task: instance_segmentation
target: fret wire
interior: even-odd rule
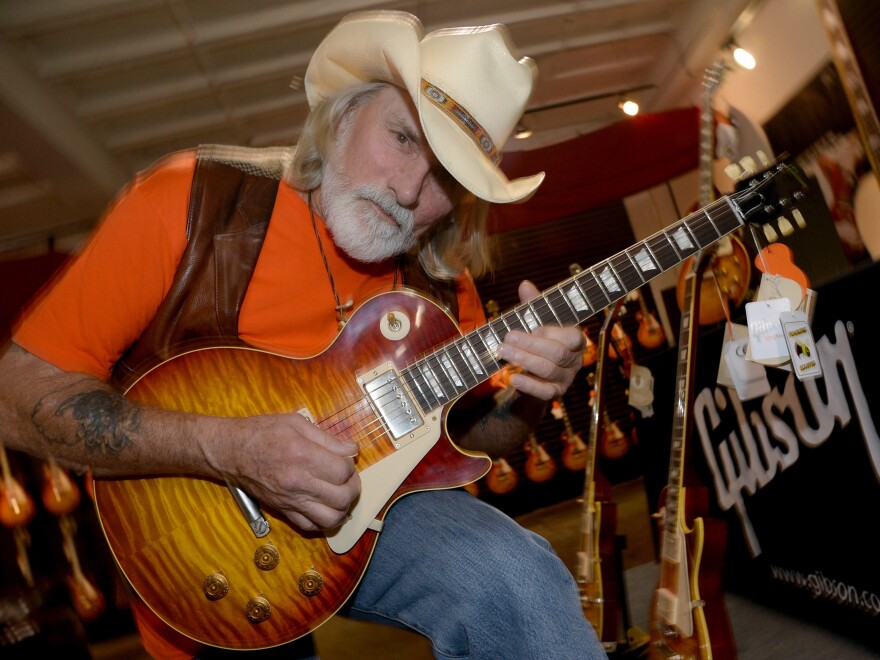
[[[613,295],[615,296],[612,302],[623,296],[626,292],[622,281],[614,267],[610,258],[605,263],[606,265],[603,271],[604,276],[600,278],[602,283],[609,295],[609,299]]]
[[[652,249],[645,241],[640,244],[642,246],[654,267],[649,270],[656,270],[658,275],[664,270]],[[630,258],[637,262],[638,260],[634,258],[630,251],[626,252]],[[644,282],[647,282],[657,275],[652,275]],[[640,265],[641,272],[646,272]],[[635,253],[638,255],[641,251]]]
[[[467,334],[465,338],[470,349],[470,353],[473,357],[480,365],[486,378],[496,371],[501,369],[493,359],[491,366],[487,364],[486,359],[490,356],[490,352],[483,339],[476,329]],[[479,340],[480,346],[475,346],[475,340]]]
[[[579,319],[582,323],[587,318],[595,314],[597,310],[593,306],[580,283],[580,274],[577,276],[572,278],[572,282],[579,295],[579,298],[583,301],[587,308],[584,317]]]
[[[410,391],[413,392],[419,401],[423,414],[437,407],[439,403],[425,380],[421,370],[421,361],[419,361],[406,370],[411,376],[409,382],[416,387],[410,387]],[[432,404],[432,397],[434,401]]]
[[[582,275],[591,277],[591,283],[587,286],[586,295],[594,310],[599,310],[607,307],[610,302],[598,281],[593,269],[585,270]],[[601,298],[593,294],[597,291],[601,294]]]
[[[561,285],[554,289],[554,292],[557,298],[561,299],[563,304],[563,309],[568,311],[570,320],[568,320],[569,323],[573,322],[577,325],[581,320],[576,309],[573,305],[566,292]]]
[[[449,362],[450,366],[458,376],[458,381],[462,383],[462,386],[458,388],[458,395],[469,389],[476,384],[475,376],[471,369],[469,364],[461,353],[457,341],[447,345],[444,352]]]
[[[456,392],[454,381],[449,374],[447,367],[439,357],[436,350],[432,355],[426,358],[427,363],[433,368],[434,374],[447,401],[453,399]],[[449,388],[453,388],[453,396],[449,396]]]
[[[611,258],[614,263],[615,271],[621,281],[626,292],[632,291],[645,283],[644,279],[634,263],[625,251]]]
[[[462,381],[467,385],[467,389],[474,387],[480,382],[480,371],[474,370],[474,364],[471,358],[472,354],[466,337],[457,340],[451,344],[449,350],[454,352],[452,356],[452,363],[462,377]]]

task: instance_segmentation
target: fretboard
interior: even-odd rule
[[[589,269],[581,271],[529,301],[497,316],[493,320],[461,337],[439,346],[432,352],[404,369],[400,375],[424,414],[449,403],[488,379],[504,366],[498,357],[498,348],[510,331],[519,330],[531,333],[545,325],[578,325],[700,250],[711,245],[743,224],[749,213],[740,200],[737,204],[729,197],[722,197],[709,205]]]

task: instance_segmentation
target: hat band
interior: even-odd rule
[[[487,132],[466,109],[440,89],[423,78],[421,84],[422,94],[442,110],[468,133],[476,145],[493,164],[498,165],[500,157],[492,139]]]

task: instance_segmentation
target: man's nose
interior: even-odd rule
[[[389,184],[396,196],[398,204],[407,208],[414,208],[417,204],[426,180],[431,170],[430,164],[423,157],[404,163],[396,172]]]

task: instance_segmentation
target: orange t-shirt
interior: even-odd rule
[[[64,370],[86,373],[107,381],[115,363],[149,323],[169,289],[186,244],[186,216],[195,161],[192,152],[183,152],[167,157],[135,179],[111,205],[85,249],[29,305],[15,325],[13,339],[21,347]],[[240,338],[255,347],[297,357],[316,355],[330,344],[337,332],[336,302],[306,204],[289,186],[281,182],[266,238],[243,303],[239,320]],[[363,264],[350,259],[336,247],[322,222],[316,222],[319,235],[341,302],[352,301],[355,308],[373,295],[393,289],[395,268],[389,264]],[[472,277],[465,275],[458,279],[459,326],[465,333],[486,321]]]
[[[15,325],[13,340],[26,350],[68,372],[87,373],[105,381],[127,347],[136,340],[153,317],[171,285],[186,244],[186,222],[191,182],[195,167],[194,152],[174,153],[139,175],[113,201],[86,247],[29,305]],[[251,346],[306,359],[329,346],[337,332],[336,303],[306,203],[289,186],[281,182],[265,241],[243,302],[239,320],[240,336]],[[322,222],[317,222],[319,236],[341,301],[352,301],[355,308],[367,299],[394,286],[394,265],[352,262],[334,244]],[[191,658],[198,652],[199,645],[169,628],[143,604],[135,600],[133,610],[145,649],[155,657]],[[460,328],[466,333],[486,321],[472,277],[466,274],[457,281]]]

